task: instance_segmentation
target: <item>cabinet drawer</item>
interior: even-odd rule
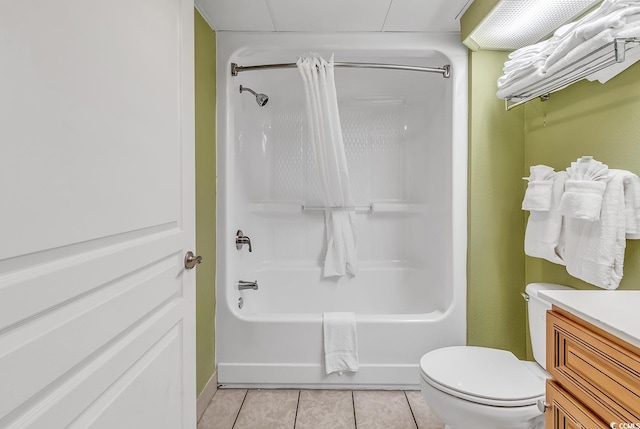
[[[560,385],[607,422],[640,422],[640,357],[604,336],[590,329],[586,324],[578,323],[554,311],[549,311],[547,315],[547,370]]]
[[[567,428],[574,429],[608,429],[610,426],[602,421],[573,398],[553,381],[547,381],[546,388],[546,399],[551,408],[546,411],[546,429],[562,429]]]

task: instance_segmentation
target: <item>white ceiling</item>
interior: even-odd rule
[[[343,32],[347,31],[362,32],[397,31],[438,32],[459,32],[459,15],[473,0],[196,0],[196,5],[207,21],[218,31],[258,31],[263,32],[286,31],[315,32]]]

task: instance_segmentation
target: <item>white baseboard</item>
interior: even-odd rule
[[[360,364],[359,370],[355,373],[345,372],[342,376],[336,373],[325,375],[323,364],[273,364],[245,363],[241,364],[218,362],[217,369],[219,376],[219,384],[224,387],[243,388],[300,386],[297,388],[350,389],[387,389],[418,390],[421,376],[419,364],[399,364],[395,365],[373,364]]]
[[[214,372],[197,399],[197,420],[199,421],[204,413],[207,407],[215,394],[217,390],[218,384],[218,380],[217,371]]]

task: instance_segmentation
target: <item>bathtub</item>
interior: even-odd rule
[[[217,262],[216,357],[219,384],[231,387],[376,388],[419,388],[419,357],[434,348],[466,344],[467,52],[456,35],[440,35],[387,33],[330,35],[277,33],[261,34],[219,32],[217,36],[217,169]],[[294,62],[299,54],[311,51],[344,62],[403,64],[434,67],[451,64],[451,77],[410,71],[337,68],[335,73],[341,118],[357,218],[359,273],[353,277],[323,279],[321,273],[324,239],[324,213],[321,207],[319,182],[306,137],[306,120],[302,83],[296,69],[245,71],[233,77],[230,72],[232,62],[242,66]],[[360,369],[356,373],[324,374],[322,313],[347,310],[356,314]],[[266,106],[260,108],[252,94],[239,92],[240,84],[270,97]],[[252,240],[252,253],[245,244],[239,251],[234,240],[239,229]],[[238,281],[258,281],[258,290],[238,290]]]

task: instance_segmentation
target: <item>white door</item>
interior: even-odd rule
[[[184,270],[183,255],[194,247],[193,3],[188,0],[0,0],[0,428],[168,428],[195,428],[195,272]]]

